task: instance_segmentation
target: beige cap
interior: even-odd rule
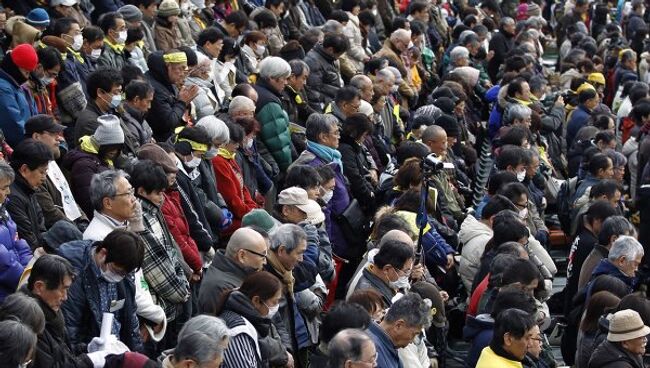
[[[610,320],[609,327],[609,331],[606,339],[611,342],[620,342],[635,339],[650,334],[650,327],[644,325],[644,323],[638,312],[628,309],[614,313]]]
[[[278,204],[285,205],[294,205],[307,214],[307,221],[314,225],[322,223],[325,219],[325,217],[319,204],[313,200],[310,200],[306,191],[299,187],[290,187],[281,192],[278,197]]]

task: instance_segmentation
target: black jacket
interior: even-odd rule
[[[239,287],[243,281],[247,276],[256,271],[253,269],[247,269],[240,265],[230,258],[225,255],[225,250],[220,249],[216,251],[211,266],[204,272],[204,276],[199,291],[198,300],[200,313],[209,314],[214,315],[218,304],[224,291]]]
[[[641,355],[634,355],[621,347],[620,343],[613,343],[605,340],[594,352],[589,361],[588,368],[644,368],[643,360]]]
[[[310,66],[310,73],[307,82],[307,87],[306,89],[309,102],[313,109],[317,111],[323,111],[325,107],[335,99],[337,91],[341,88],[340,81],[340,71],[335,63],[336,59],[330,55],[326,53],[321,44],[316,44],[307,54],[304,61]]]
[[[29,185],[21,175],[17,175],[14,181],[11,185],[11,192],[8,198],[6,205],[7,210],[16,224],[19,237],[27,241],[32,250],[40,247],[43,243],[42,233],[46,231],[43,214],[40,206],[35,195],[35,191]]]
[[[514,48],[514,39],[513,35],[508,34],[501,29],[500,28],[499,32],[495,32],[489,44],[489,51],[494,51],[494,55],[490,61],[489,60],[487,71],[489,76],[493,83],[496,83],[500,66],[505,61],[506,55]]]
[[[151,53],[147,61],[149,70],[146,74],[147,78],[153,87],[155,92],[151,107],[148,113],[147,118],[153,131],[154,138],[158,142],[164,142],[172,135],[175,128],[184,125],[183,116],[187,108],[186,103],[178,99],[178,88],[169,82],[162,52]]]
[[[342,156],[344,174],[348,178],[352,195],[363,207],[366,212],[370,213],[374,212],[376,205],[375,201],[374,188],[369,178],[370,172],[370,166],[368,162],[364,151],[364,147],[360,145],[348,136],[342,135],[340,139],[340,144],[338,149]]]
[[[208,251],[213,244],[213,240],[205,212],[205,208],[193,188],[191,180],[183,170],[179,170],[176,181],[181,201],[182,208],[188,223],[190,235],[195,241],[199,250],[203,252]]]

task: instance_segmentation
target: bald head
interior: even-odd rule
[[[368,76],[361,74],[359,74],[352,77],[350,81],[350,85],[354,86],[359,90],[362,100],[369,102],[372,100],[374,93],[372,80]]]
[[[363,330],[355,329],[344,329],[336,334],[330,341],[328,345],[328,351],[330,367],[335,368],[344,368],[348,362],[357,363],[361,362],[368,363],[375,361],[377,353],[373,342],[368,335]]]
[[[408,244],[414,247],[414,243],[410,236],[405,232],[401,230],[394,229],[387,232],[381,239],[379,243],[379,249],[385,242],[396,241],[403,242]]]
[[[264,237],[256,231],[250,228],[240,228],[234,232],[229,241],[226,248],[226,255],[231,258],[236,258],[241,250],[251,250],[259,253],[264,254],[267,246]]]
[[[421,140],[431,151],[439,157],[443,157],[446,155],[447,147],[447,135],[444,129],[437,125],[432,125],[425,129],[421,136]]]
[[[394,31],[390,36],[390,40],[394,47],[401,52],[406,51],[411,40],[411,31],[406,30],[401,28]]]

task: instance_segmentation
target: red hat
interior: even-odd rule
[[[30,72],[35,70],[37,66],[38,62],[38,57],[34,47],[28,44],[20,44],[13,49],[10,54],[11,58],[15,65]]]

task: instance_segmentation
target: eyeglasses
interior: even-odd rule
[[[127,196],[134,196],[135,192],[135,190],[134,188],[130,188],[127,192],[123,193],[115,194],[114,197]]]
[[[411,268],[404,270],[395,268],[396,272],[398,275],[399,276],[407,276],[411,274],[412,270],[412,268]]]
[[[268,252],[264,253],[265,254],[259,253],[250,249],[242,248],[244,250],[260,257],[266,259],[268,256]]]

